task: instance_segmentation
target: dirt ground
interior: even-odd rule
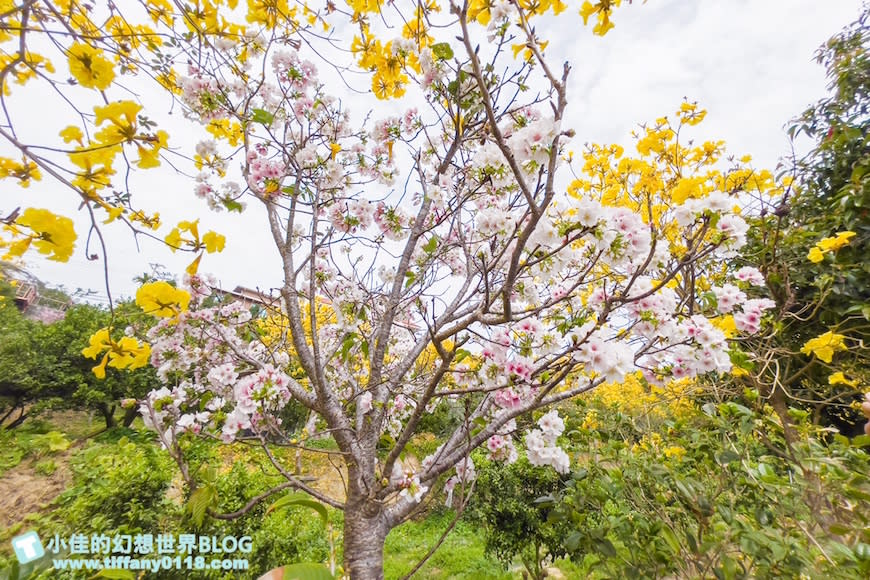
[[[55,472],[49,476],[41,475],[34,470],[34,465],[38,460],[26,460],[0,476],[0,533],[23,520],[26,515],[32,513],[40,511],[67,487],[71,480],[71,473],[68,466],[69,452],[51,457],[57,465]]]

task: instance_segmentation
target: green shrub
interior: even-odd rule
[[[73,457],[71,464],[73,475],[73,485],[59,497],[58,504],[63,507],[55,512],[62,520],[64,528],[72,532],[88,534],[113,531],[126,534],[153,533],[160,529],[160,520],[176,507],[166,498],[166,491],[173,476],[173,465],[167,453],[149,442],[135,442],[126,437],[121,437],[116,444],[94,443]]]
[[[566,522],[554,522],[550,517],[553,505],[538,500],[559,492],[563,486],[563,478],[553,468],[532,466],[524,456],[512,464],[479,461],[476,491],[472,501],[470,518],[484,523],[487,553],[494,554],[504,565],[509,565],[516,557],[520,558],[527,571],[535,578],[544,578],[543,564],[548,560],[552,561],[564,555],[565,549],[562,541],[568,528]]]

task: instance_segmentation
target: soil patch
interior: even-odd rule
[[[38,474],[33,467],[39,461],[34,459],[27,460],[6,472],[0,478],[0,530],[5,530],[23,520],[26,515],[40,511],[70,485],[72,478],[71,472],[68,466],[69,452],[50,457],[57,465],[57,469],[49,476]]]

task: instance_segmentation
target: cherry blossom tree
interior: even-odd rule
[[[182,440],[191,434],[258,443],[287,481],[231,516],[286,489],[299,489],[344,512],[344,561],[351,578],[382,578],[384,541],[389,531],[410,516],[426,496],[442,488],[463,502],[473,487],[472,450],[483,446],[493,460],[511,461],[524,452],[532,463],[568,472],[571,458],[557,445],[564,426],[554,405],[641,369],[647,382],[658,382],[730,370],[728,333],[712,320],[728,314],[741,332],[754,333],[770,301],[748,300],[742,288],[759,279],[757,270],[721,267],[745,242],[747,226],[737,206],[752,180],[710,175],[683,184],[685,152],[673,127],[663,121],[649,129],[641,147],[673,168],[668,182],[629,170],[630,196],[614,199],[603,181],[570,181],[573,131],[567,124],[569,64],[555,66],[545,58],[546,41],[536,36],[535,20],[566,9],[562,2],[499,1],[419,2],[408,12],[360,0],[319,12],[281,2],[249,2],[246,28],[232,20],[236,4],[204,1],[193,7],[153,0],[141,4],[164,33],[122,28],[129,20],[111,21],[123,31],[106,35],[75,30],[86,11],[47,10],[34,0],[6,15],[67,25],[76,43],[45,33],[63,46],[74,79],[106,100],[81,118],[96,134],[72,125],[62,131],[72,177],[51,156],[21,142],[10,129],[0,134],[24,156],[6,163],[6,174],[25,184],[44,170],[79,194],[99,234],[98,210],[142,233],[160,227],[153,215],[134,206],[131,195],[110,195],[116,159],[145,170],[158,164],[169,135],[154,127],[134,101],[107,101],[117,63],[146,70],[136,51],[160,55],[147,73],[179,99],[187,116],[212,136],[196,145],[192,161],[200,171],[191,190],[214,210],[241,211],[259,203],[283,268],[283,284],[267,325],[239,303],[212,305],[209,284],[197,271],[203,254],[221,251],[226,240],[214,231],[200,234],[197,219],[179,223],[162,239],[170,248],[196,252],[183,290],[164,282],[147,283],[137,293],[137,304],[162,320],[146,336],[120,336],[112,327],[95,334],[85,354],[99,360],[95,372],[153,364],[163,384],[140,403],[144,418],[176,460],[192,492],[198,485],[184,458]],[[318,492],[270,451],[272,443],[304,447],[282,428],[279,414],[291,399],[306,407],[335,440],[346,473],[344,498]],[[330,65],[314,27],[328,27],[333,12],[360,29],[350,48],[359,68],[370,73],[374,95],[391,103],[391,115],[361,119],[319,78]],[[7,252],[20,256],[31,246],[62,260],[75,237],[66,218],[29,210],[7,219]],[[402,459],[425,414],[448,403],[462,410],[462,421],[418,467]],[[595,33],[607,33],[614,0],[582,4],[581,18],[595,20]],[[40,74],[45,64],[23,49],[2,75]],[[698,123],[704,114],[688,102],[677,114],[680,128]],[[401,35],[386,42],[377,21],[399,20]],[[720,157],[715,147],[691,161],[700,168]],[[535,417],[538,427],[522,433],[516,419]],[[710,279],[702,273],[719,272],[710,296]]]

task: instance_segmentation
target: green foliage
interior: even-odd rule
[[[8,301],[0,302],[0,333],[4,338],[0,345],[0,417],[9,414],[0,424],[9,427],[20,424],[17,418],[33,417],[48,409],[71,408],[84,408],[99,411],[109,428],[117,424],[114,416],[119,399],[141,397],[157,383],[154,369],[149,367],[132,371],[107,370],[105,380],[97,379],[91,370],[95,362],[82,356],[81,351],[88,345],[89,337],[99,329],[110,324],[112,318],[109,312],[91,305],[77,305],[67,310],[64,319],[48,325],[27,319]],[[115,325],[124,324],[133,319],[130,304],[122,304],[117,307]],[[125,426],[129,426],[135,415],[130,412],[125,418]]]
[[[0,343],[0,427],[10,428],[19,425],[26,417],[35,415],[46,409],[58,406],[63,403],[63,396],[70,394],[51,390],[40,380],[42,376],[41,371],[47,364],[49,356],[42,348],[38,341],[38,333],[41,325],[23,317],[11,301],[5,300],[0,303],[0,336],[4,337]]]
[[[511,465],[495,462],[484,462],[479,466],[476,493],[471,507],[474,519],[483,523],[486,531],[486,550],[497,557],[505,565],[510,564],[518,556],[528,571],[534,578],[543,578],[543,562],[564,556],[566,551],[563,539],[569,528],[565,523],[551,519],[553,495],[559,493],[563,486],[562,477],[551,468],[534,467],[523,457]]]
[[[152,533],[161,528],[161,519],[175,508],[165,496],[172,478],[171,459],[148,440],[136,441],[123,436],[113,444],[109,445],[99,443],[90,445],[72,458],[73,485],[56,500],[64,508],[54,513],[60,516],[63,529],[85,534],[114,532],[127,534]]]
[[[41,475],[47,476],[51,476],[57,470],[58,466],[56,462],[50,459],[47,459],[35,464],[34,469],[35,472]]]
[[[333,580],[334,576],[330,572],[328,568],[321,564],[301,563],[288,565],[283,567],[283,576],[284,580]]]
[[[293,507],[301,507],[308,508],[316,512],[325,526],[329,520],[328,510],[326,506],[313,499],[307,494],[299,492],[297,493],[290,493],[281,497],[270,505],[265,513],[268,514],[274,512],[282,512],[288,508]]]
[[[41,421],[32,421],[22,428],[14,430],[0,430],[0,474],[16,466],[24,459],[30,457],[38,459],[57,454],[67,450],[71,444],[64,434],[53,429],[51,425]],[[47,466],[42,470],[48,470]]]
[[[769,407],[756,412],[738,403],[708,404],[698,416],[668,422],[649,430],[640,421],[593,403],[600,418],[600,428],[592,431],[577,428],[584,412],[568,418],[568,427],[578,466],[562,490],[554,495],[552,520],[571,529],[563,536],[563,548],[581,568],[582,576],[591,578],[710,577],[723,578],[826,576],[833,578],[867,577],[870,561],[866,556],[870,539],[870,463],[864,451],[841,436],[826,444],[824,433],[805,423],[799,424],[803,442],[786,456],[781,423]],[[515,499],[534,502],[534,492]]]

